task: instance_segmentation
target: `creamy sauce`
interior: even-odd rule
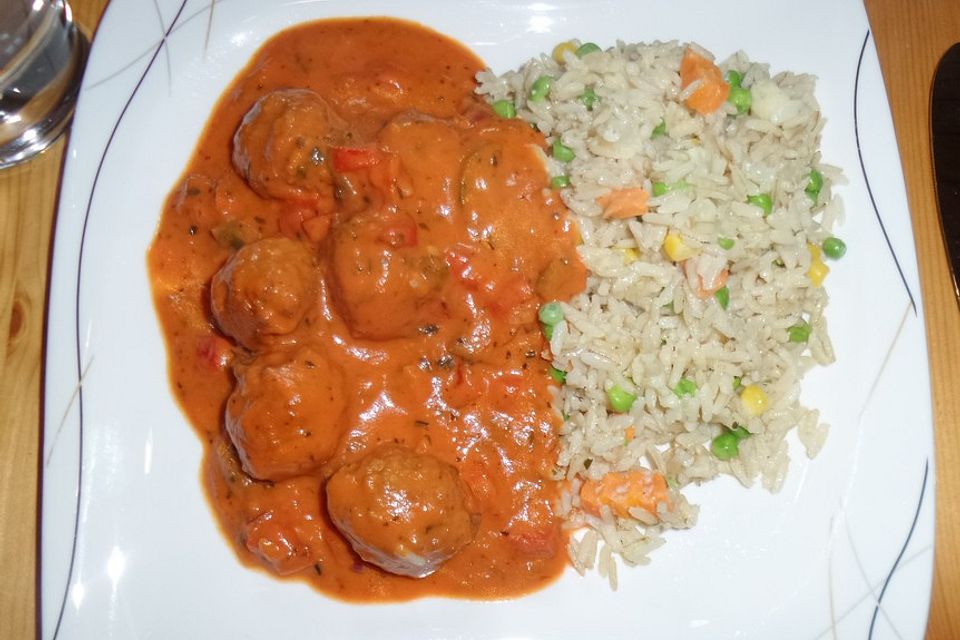
[[[567,299],[584,288],[585,272],[575,252],[576,232],[536,153],[544,139],[521,121],[500,119],[472,93],[482,62],[457,43],[416,25],[387,19],[323,21],[294,28],[268,41],[219,102],[180,182],[169,195],[149,258],[154,297],[167,343],[173,392],[206,446],[203,482],[221,527],[245,562],[307,581],[326,594],[352,601],[392,601],[434,594],[479,598],[509,597],[538,589],[558,576],[565,565],[565,536],[553,508],[560,490],[553,478],[560,420],[551,407],[549,365],[536,311],[546,301]],[[428,577],[418,579],[392,574],[361,560],[331,521],[325,505],[327,479],[385,442],[442,461],[440,474],[458,473],[473,520],[472,540]],[[239,281],[271,294],[252,321],[243,309],[260,302],[244,300]],[[281,254],[281,275],[257,272],[256,252]]]

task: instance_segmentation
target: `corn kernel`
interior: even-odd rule
[[[818,260],[811,263],[807,273],[807,276],[815,288],[816,287],[820,287],[831,269],[823,262]]]
[[[623,249],[623,265],[629,265],[639,260],[640,254],[636,249],[631,248]]]
[[[669,259],[674,262],[679,262],[693,257],[699,254],[697,250],[686,245],[679,234],[671,232],[666,235],[662,244],[662,247]]]
[[[765,412],[769,406],[769,398],[762,388],[755,384],[751,384],[744,387],[740,395],[741,402],[746,413],[753,416],[758,416]]]
[[[816,245],[812,243],[807,243],[807,247],[811,257],[811,262],[815,262],[822,261],[821,252],[820,248]]]
[[[553,48],[552,55],[553,59],[559,64],[565,63],[564,56],[565,52],[575,53],[577,46],[573,41],[566,41],[560,43]]]

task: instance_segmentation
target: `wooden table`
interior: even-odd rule
[[[927,322],[937,450],[937,530],[935,582],[927,638],[960,639],[960,503],[953,498],[960,492],[960,368],[960,311],[954,297],[938,221],[933,185],[929,136],[929,98],[933,72],[941,54],[960,37],[960,0],[866,0],[894,117],[912,213]],[[0,590],[0,638],[12,640],[34,636],[36,524],[39,415],[44,312],[52,222],[64,146],[63,141],[26,165],[0,173],[0,336],[6,335],[6,347],[0,354]],[[87,33],[94,31],[107,0],[72,0],[75,16]]]

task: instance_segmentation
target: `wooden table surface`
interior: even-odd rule
[[[938,220],[933,183],[929,137],[929,95],[936,63],[949,46],[960,40],[960,0],[866,0],[896,127],[916,239],[927,324],[936,437],[937,487],[937,527],[935,580],[927,639],[960,639],[960,503],[954,499],[960,489],[960,364],[960,309],[955,301]],[[35,626],[35,568],[39,409],[42,390],[41,353],[52,222],[64,146],[63,139],[52,148],[25,165],[0,173],[0,335],[7,335],[6,348],[0,352],[0,608],[0,639],[33,638]],[[71,0],[76,18],[87,34],[93,33],[107,0]]]

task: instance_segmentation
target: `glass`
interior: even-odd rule
[[[88,48],[86,40],[76,27],[69,7],[64,0],[0,0],[0,169],[27,160],[46,148],[64,131],[74,110]]]

